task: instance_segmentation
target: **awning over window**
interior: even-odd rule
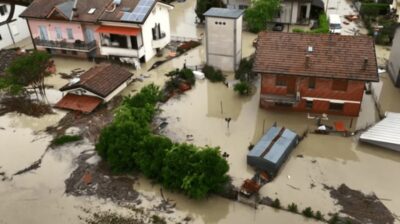
[[[132,36],[136,36],[140,33],[141,29],[139,28],[129,27],[125,27],[107,26],[100,26],[96,31],[96,32],[101,33],[108,33],[115,34]]]

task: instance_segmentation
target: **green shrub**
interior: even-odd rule
[[[376,17],[380,15],[384,15],[388,14],[390,10],[390,6],[389,4],[381,3],[362,3],[361,6],[360,10],[360,14],[363,16],[374,17]]]
[[[240,62],[238,70],[235,73],[235,79],[238,79],[242,81],[247,81],[250,79],[254,78],[254,74],[252,71],[253,64],[254,62],[254,58],[252,57],[248,59],[246,58],[242,59]]]
[[[279,208],[277,209],[281,208],[280,200],[277,198],[272,202],[271,206],[275,208]]]
[[[293,203],[292,203],[288,205],[288,210],[293,213],[297,213],[298,211],[298,209],[297,204]]]
[[[311,31],[311,33],[320,34],[329,33],[329,23],[327,15],[324,13],[322,13],[319,17],[319,26],[318,28]]]
[[[332,216],[328,221],[329,224],[335,224],[339,223],[340,219],[339,220],[339,215],[336,213],[332,215]]]
[[[302,213],[303,215],[309,218],[313,217],[314,215],[314,213],[312,209],[310,208],[312,207],[308,207],[306,208],[302,211]]]
[[[315,214],[315,219],[318,220],[324,220],[324,217],[320,211],[317,211]]]
[[[303,29],[297,28],[292,29],[292,32],[295,33],[305,33],[307,32]]]
[[[65,135],[58,137],[54,139],[53,139],[52,143],[53,145],[58,146],[68,143],[77,141],[82,140],[82,137],[78,135]]]
[[[234,87],[234,91],[238,92],[241,95],[248,95],[250,93],[251,89],[251,87],[249,83],[247,82],[241,82],[243,81],[240,82],[235,84]]]
[[[161,100],[162,96],[161,92],[159,87],[153,84],[149,84],[141,89],[140,92],[133,96],[127,97],[124,98],[123,104],[127,104],[131,107],[143,107],[147,105],[147,104],[151,105],[155,105],[157,102]]]
[[[212,82],[224,82],[225,80],[226,79],[221,70],[217,70],[213,67],[211,66],[205,65],[202,71],[205,75],[206,78]]]
[[[224,184],[228,181],[228,176],[225,174],[229,171],[229,167],[225,159],[221,157],[220,152],[218,148],[199,148],[193,145],[183,144],[175,144],[170,151],[168,151],[164,161],[165,165],[162,170],[163,184],[168,188],[182,190],[189,196],[193,198],[204,198],[209,192],[217,192],[221,190]]]

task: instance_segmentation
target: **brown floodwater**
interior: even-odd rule
[[[100,200],[94,197],[74,197],[65,195],[65,186],[64,181],[76,167],[75,160],[83,150],[93,150],[93,145],[86,141],[79,144],[70,144],[54,150],[45,151],[52,137],[42,131],[48,126],[54,125],[66,113],[56,110],[55,114],[37,118],[11,114],[0,117],[0,173],[4,172],[7,179],[0,182],[0,224],[27,223],[82,223],[78,216],[85,215],[81,208],[89,208],[95,210],[110,210],[123,213],[124,209],[107,200]],[[344,183],[351,188],[367,193],[375,193],[394,214],[400,215],[400,196],[398,192],[400,181],[395,172],[400,169],[400,154],[392,151],[358,142],[357,136],[346,138],[339,136],[325,136],[309,134],[293,152],[274,181],[263,187],[260,191],[261,195],[280,199],[283,206],[295,201],[300,210],[310,205],[314,210],[321,210],[324,214],[340,210],[322,184],[337,186]],[[229,153],[230,174],[233,178],[233,183],[238,186],[245,180],[254,174],[254,170],[245,163],[249,144],[254,144],[273,123],[292,129],[300,134],[305,130],[315,128],[316,121],[304,113],[273,112],[259,109],[259,80],[255,84],[257,90],[253,96],[241,97],[222,84],[214,84],[202,79],[193,89],[163,105],[160,116],[168,119],[169,124],[164,130],[164,134],[179,142],[187,142],[202,146],[207,145],[221,147],[221,151]],[[245,205],[214,196],[202,201],[194,201],[180,194],[164,191],[164,195],[178,204],[173,214],[160,214],[170,222],[175,222],[187,216],[192,217],[194,223],[316,223],[303,217],[261,206],[257,210]],[[360,129],[377,121],[378,113],[374,108],[374,99],[378,102],[382,110],[400,112],[400,90],[395,88],[387,74],[383,72],[380,83],[373,83],[374,95],[365,95],[360,116],[354,119],[331,115],[326,123],[331,125],[335,120],[342,120],[350,130]],[[123,95],[132,94],[148,83],[161,85],[166,81],[165,73],[184,65],[193,66],[204,64],[204,46],[202,45],[172,60],[149,72],[148,69],[156,62],[166,57],[156,57],[137,70],[130,70],[138,77],[143,77],[143,81],[136,81],[123,91]],[[195,7],[195,0],[189,0],[182,3],[173,3],[175,7],[171,14],[171,32],[173,36],[184,38],[201,38],[205,29],[194,25],[195,17],[193,11]],[[141,193],[142,207],[148,210],[161,201],[159,190],[161,186],[152,184],[142,176],[133,187]],[[84,60],[56,57],[57,72],[69,73],[74,69],[88,70],[95,63]],[[252,44],[257,35],[243,32],[243,58],[255,53]],[[18,176],[11,176],[16,172],[27,167],[44,155],[40,168]],[[69,82],[56,75],[46,79],[46,84],[53,85],[56,90]],[[349,5],[343,1],[331,1],[330,6],[339,8],[339,13],[350,13]],[[380,64],[384,63],[388,56],[388,48],[376,46]],[[49,93],[52,102],[59,98],[59,92],[52,89]],[[228,129],[224,118],[233,118]],[[187,139],[186,135],[193,135],[193,140]],[[352,24],[344,29],[350,31]]]
[[[337,186],[344,183],[350,187],[366,193],[375,193],[392,212],[400,215],[400,197],[398,193],[400,182],[399,178],[393,178],[393,170],[400,170],[400,154],[381,148],[359,143],[357,137],[327,136],[309,134],[298,146],[291,155],[276,179],[262,188],[260,192],[262,196],[268,196],[272,198],[279,198],[284,205],[294,202],[304,208],[308,206],[320,210],[325,214],[340,210],[323,186],[325,184],[329,186]],[[194,89],[179,97],[171,100],[162,106],[162,112],[161,117],[167,117],[169,123],[163,133],[180,142],[187,142],[202,145],[218,146],[230,155],[228,159],[230,167],[229,173],[233,178],[234,185],[239,186],[246,178],[250,178],[254,174],[254,170],[246,164],[247,147],[251,143],[256,143],[267,129],[275,122],[279,125],[293,130],[300,134],[308,128],[312,130],[315,126],[315,120],[307,118],[307,114],[303,113],[277,112],[263,110],[258,108],[259,94],[248,97],[240,97],[232,90],[221,84],[215,84],[204,81],[199,81]],[[374,123],[377,118],[377,112],[370,108],[374,108],[372,97],[367,95],[363,104],[363,108],[359,119],[336,116],[329,116],[329,120],[324,122],[331,124],[336,120],[343,120],[349,129],[352,122],[353,129]],[[229,128],[224,120],[227,116],[232,118]],[[187,139],[186,135],[193,135],[193,139]],[[301,154],[303,158],[296,156]]]

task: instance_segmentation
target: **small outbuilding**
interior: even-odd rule
[[[400,113],[387,112],[385,118],[369,129],[365,132],[360,135],[360,141],[368,143],[400,152]]]
[[[94,110],[97,106],[103,102],[108,102],[125,88],[132,80],[133,74],[121,66],[113,64],[100,64],[90,69],[77,78],[72,79],[70,83],[64,86],[60,89],[65,95],[56,105],[56,107],[66,109],[79,111],[89,113]]]
[[[242,55],[242,24],[243,10],[223,8],[211,8],[204,14],[206,21],[206,57],[207,65],[215,67],[223,71],[235,71],[239,66]]]
[[[290,130],[283,127],[271,127],[267,132],[253,148],[247,155],[247,163],[257,169],[261,171],[265,171],[272,177],[276,175],[279,169],[286,160],[291,151],[295,148],[299,141],[298,135],[294,132]]]

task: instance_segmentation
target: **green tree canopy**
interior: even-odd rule
[[[271,21],[280,9],[280,0],[253,0],[251,6],[247,9],[246,10],[244,16],[244,20],[246,21],[250,31],[256,33],[257,33],[265,29],[268,21]]]
[[[50,74],[49,69],[53,64],[50,60],[50,55],[44,52],[35,51],[31,53],[18,58],[8,67],[6,71],[7,75],[5,76],[6,81],[3,80],[1,86],[4,88],[8,88],[12,93],[17,94],[23,92],[23,87],[30,86],[36,90],[39,94],[45,98],[45,93],[44,78]]]
[[[203,23],[205,19],[204,15],[203,14],[208,10],[213,7],[223,7],[225,6],[222,0],[197,0],[197,2],[195,12],[201,23]]]

